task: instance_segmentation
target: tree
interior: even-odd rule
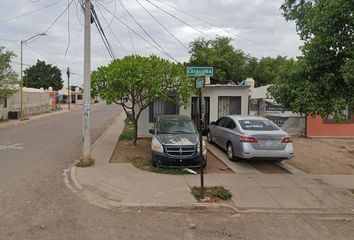
[[[112,61],[108,66],[100,67],[96,70],[92,72],[92,96],[99,96],[109,104],[114,103],[122,106],[128,117],[133,122],[134,128],[134,144],[136,145],[137,141],[138,123],[139,118],[143,110],[147,108],[153,101],[159,99],[169,101],[178,105],[188,105],[192,87],[192,81],[187,78],[185,72],[183,65],[179,64],[175,64],[153,55],[146,57],[135,55]]]
[[[209,66],[214,68],[214,79],[219,83],[226,83],[230,81],[238,82],[244,79],[245,74],[243,69],[246,63],[246,55],[240,50],[234,48],[231,44],[231,38],[219,36],[214,39],[208,40],[204,38],[198,38],[190,43],[190,60],[188,65],[193,66]]]
[[[0,98],[2,97],[6,97],[10,96],[17,91],[15,85],[18,84],[18,77],[14,70],[12,69],[10,64],[11,60],[16,55],[12,52],[10,51],[6,51],[3,49],[5,48],[0,46]]]
[[[354,107],[354,5],[353,1],[345,0],[286,0],[281,7],[283,14],[288,21],[295,21],[300,38],[304,41],[304,45],[301,47],[302,55],[294,65],[293,70],[283,74],[285,78],[276,80],[275,85],[269,90],[272,96],[285,107],[296,112],[326,117],[332,114],[339,120],[346,116],[346,111],[353,111]]]
[[[61,72],[59,68],[50,64],[46,64],[45,61],[43,61],[37,60],[36,64],[28,68],[24,71],[24,86],[28,87],[49,89],[47,88],[51,87],[56,91],[63,88],[63,82]]]
[[[250,70],[246,73],[251,73],[250,76],[254,78],[256,87],[262,86],[270,84],[277,78],[278,78],[280,69],[286,66],[287,66],[287,62],[292,61],[291,59],[287,59],[286,57],[278,56],[275,58],[267,57],[263,57],[257,61],[253,68],[249,68]]]

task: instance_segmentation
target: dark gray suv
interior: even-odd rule
[[[154,128],[149,131],[150,133],[154,135],[151,143],[153,163],[158,166],[179,167],[200,167],[200,155],[199,135],[196,127],[193,121],[189,117],[180,115],[162,115],[157,118]],[[204,167],[205,166],[207,157],[206,154],[206,144],[203,140]]]

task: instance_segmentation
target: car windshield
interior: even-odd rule
[[[244,130],[267,131],[279,130],[279,128],[269,120],[258,120],[250,119],[246,119],[244,120],[239,120],[239,122],[241,126]]]
[[[177,133],[194,134],[197,132],[194,124],[192,120],[187,120],[171,119],[168,119],[164,120],[160,120],[157,125],[157,134],[172,134]]]

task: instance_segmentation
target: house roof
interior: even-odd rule
[[[212,84],[210,85],[205,85],[205,88],[216,88],[221,87],[236,88],[250,88],[250,86],[246,85],[241,85],[225,84]]]
[[[267,94],[268,88],[272,85],[266,85],[264,86],[263,86],[251,89],[250,92],[251,99],[268,99]]]

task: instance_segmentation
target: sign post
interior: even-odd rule
[[[200,191],[201,195],[201,198],[204,199],[204,166],[203,145],[202,132],[204,124],[204,118],[202,102],[202,90],[205,86],[205,79],[208,75],[208,77],[213,76],[213,68],[211,67],[187,67],[187,76],[190,77],[196,77],[195,82],[195,86],[198,90],[199,106],[199,131],[200,163],[200,175],[201,187]]]

